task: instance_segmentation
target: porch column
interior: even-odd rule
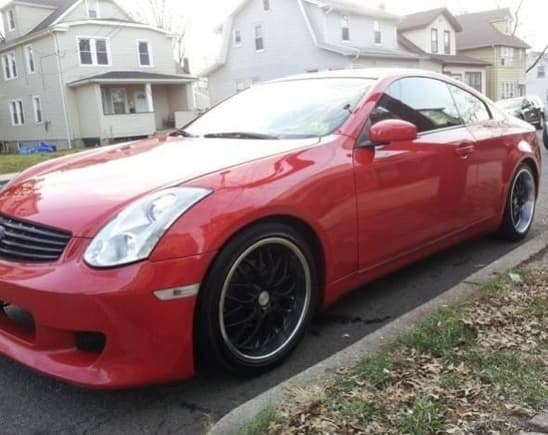
[[[147,104],[147,108],[148,112],[154,112],[154,105],[153,101],[151,84],[146,82],[145,87],[145,91]]]

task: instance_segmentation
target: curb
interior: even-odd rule
[[[447,305],[461,302],[469,298],[477,292],[478,288],[492,279],[498,274],[504,273],[534,256],[548,246],[548,230],[547,230],[496,260],[482,269],[472,274],[460,283],[433,299],[405,314],[346,348],[248,401],[231,411],[219,420],[207,434],[212,435],[227,435],[238,434],[244,426],[255,418],[263,409],[280,404],[291,396],[291,390],[308,385],[322,383],[336,375],[336,370],[341,366],[349,366],[355,364],[366,355],[370,355],[378,351],[381,347],[397,338],[404,331],[414,326],[436,310]]]
[[[12,173],[8,174],[0,175],[0,186],[4,185],[17,175],[19,175],[16,173]]]

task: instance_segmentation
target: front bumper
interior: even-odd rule
[[[20,308],[30,313],[34,321],[33,330],[24,328],[4,314],[0,313],[0,353],[38,371],[73,384],[100,389],[113,389],[185,379],[194,375],[193,330],[195,296],[163,301],[154,296],[154,291],[190,285],[201,282],[214,253],[156,262],[146,261],[115,269],[97,270],[89,268],[81,259],[87,240],[73,239],[67,248],[68,255],[59,263],[43,265],[21,264],[0,261],[0,301]],[[106,339],[105,345],[98,351],[85,351],[77,346],[77,333],[101,333]]]

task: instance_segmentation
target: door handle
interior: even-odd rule
[[[456,151],[457,155],[463,159],[467,159],[475,150],[475,145],[472,143],[466,142],[460,144],[456,147]]]

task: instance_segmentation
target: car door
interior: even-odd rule
[[[523,99],[522,106],[522,113],[525,120],[530,123],[535,123],[539,121],[535,118],[537,118],[535,114],[535,110],[533,106],[529,100],[525,99]]]
[[[359,260],[361,269],[368,269],[458,231],[465,225],[462,208],[468,200],[468,191],[476,181],[469,176],[467,156],[474,150],[474,139],[460,118],[446,83],[439,80],[417,77],[399,79],[387,89],[375,108],[371,113],[354,153],[359,233]],[[368,133],[370,126],[384,119],[402,119],[416,124],[419,134],[416,139],[385,144],[373,144],[368,142]]]
[[[474,151],[468,156],[467,160],[469,175],[474,181],[468,191],[468,201],[465,208],[466,212],[465,216],[468,225],[473,225],[492,218],[499,213],[500,199],[503,194],[504,181],[503,176],[504,163],[507,157],[507,150],[503,140],[499,136],[499,122],[493,119],[492,115],[486,103],[461,87],[449,84],[450,90],[454,98],[461,117],[474,138],[475,144]]]

